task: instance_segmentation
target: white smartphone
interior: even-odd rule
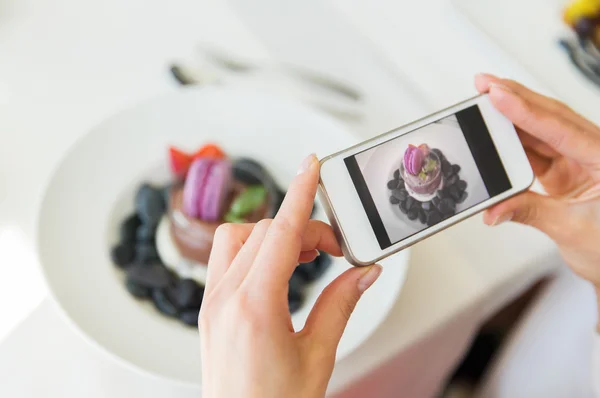
[[[321,159],[319,196],[342,247],[344,255],[351,264],[359,266],[372,264],[512,196],[528,189],[534,181],[534,174],[512,123],[492,106],[487,95],[481,95]]]

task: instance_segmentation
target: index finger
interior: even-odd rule
[[[250,278],[256,277],[257,273],[262,278],[266,275],[271,281],[282,282],[281,286],[287,287],[287,283],[298,262],[298,257],[302,247],[302,242],[312,210],[319,180],[319,163],[315,155],[310,155],[303,162],[298,173],[291,183],[284,200],[278,212],[270,226],[255,259],[254,264],[249,273]]]
[[[477,90],[482,93],[489,92],[491,86],[495,84],[504,86],[527,101],[532,105],[541,107],[557,116],[563,117],[575,124],[579,125],[583,128],[592,130],[597,128],[593,123],[577,113],[565,104],[556,99],[544,95],[536,92],[521,84],[513,80],[509,79],[499,78],[495,76],[487,74],[481,74],[476,76],[475,83]]]
[[[529,135],[521,134],[522,142],[543,156],[548,157],[555,157],[559,154],[584,162],[589,160],[593,161],[597,152],[600,148],[600,128],[559,101],[535,92],[516,82],[508,79],[502,79],[489,75],[478,75],[475,81],[478,92],[488,92],[493,105],[519,128]]]
[[[550,147],[565,156],[585,164],[594,164],[598,162],[597,154],[600,150],[600,143],[597,136],[592,135],[592,131],[587,130],[556,114],[540,107],[536,107],[504,86],[493,86],[490,90],[490,99],[493,105],[516,125],[545,143]]]

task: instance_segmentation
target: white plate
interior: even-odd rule
[[[167,145],[173,144],[190,150],[209,140],[220,144],[229,154],[250,156],[264,163],[283,187],[294,176],[298,165],[306,155],[316,150],[320,157],[355,143],[356,139],[336,122],[301,105],[251,92],[220,88],[184,89],[173,95],[158,99],[121,113],[100,125],[78,142],[62,161],[47,187],[38,216],[38,250],[44,273],[53,296],[72,323],[91,342],[122,362],[140,370],[176,381],[199,385],[201,381],[200,357],[197,331],[160,315],[149,303],[136,301],[124,289],[122,272],[112,266],[108,255],[109,247],[116,239],[116,231],[119,221],[133,209],[133,194],[137,185],[144,179],[163,180],[167,175]],[[384,319],[397,298],[405,277],[408,255],[407,251],[385,261],[383,277],[364,295],[349,323],[338,349],[338,359],[345,357],[362,343]],[[305,306],[293,316],[294,327],[301,328],[320,291],[349,265],[340,258],[311,289]]]

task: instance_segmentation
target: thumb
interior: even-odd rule
[[[326,287],[319,297],[307,320],[304,332],[319,345],[335,351],[344,331],[348,321],[358,301],[364,292],[374,283],[381,273],[382,267],[376,264],[368,267],[354,267],[346,271],[335,279],[331,284]]]
[[[551,239],[560,240],[561,236],[565,232],[564,228],[565,222],[568,216],[567,211],[567,205],[563,202],[548,196],[542,195],[528,191],[505,201],[487,210],[484,215],[484,222],[490,226],[494,226],[507,221],[512,221],[534,227],[548,235]]]

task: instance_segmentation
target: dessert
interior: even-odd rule
[[[230,158],[216,144],[206,144],[192,154],[175,147],[168,148],[169,164],[174,180],[162,188],[145,182],[139,188],[134,198],[135,212],[124,219],[119,228],[118,241],[110,250],[111,261],[126,273],[125,288],[136,299],[152,301],[157,310],[166,316],[179,319],[183,323],[192,326],[196,325],[203,296],[209,256],[216,228],[224,222],[235,223],[255,222],[275,215],[283,200],[285,194],[267,170],[256,160],[248,158]],[[300,264],[296,269],[289,283],[288,303],[290,312],[295,312],[303,305],[306,286],[321,276],[328,268],[331,262],[329,256],[323,253],[310,263]]]
[[[423,144],[418,147],[410,145],[405,152],[402,165],[402,173],[407,189],[419,195],[431,195],[441,187],[442,182],[441,161],[435,152],[431,152],[426,144]]]
[[[435,225],[443,220],[456,214],[458,206],[465,202],[468,196],[467,189],[468,183],[460,178],[461,167],[457,164],[450,164],[440,149],[430,149],[425,143],[417,147],[412,145],[405,151],[400,168],[393,171],[392,178],[387,183],[387,187],[390,193],[389,198],[390,205],[398,208],[401,217],[405,217],[409,220],[429,226]]]

